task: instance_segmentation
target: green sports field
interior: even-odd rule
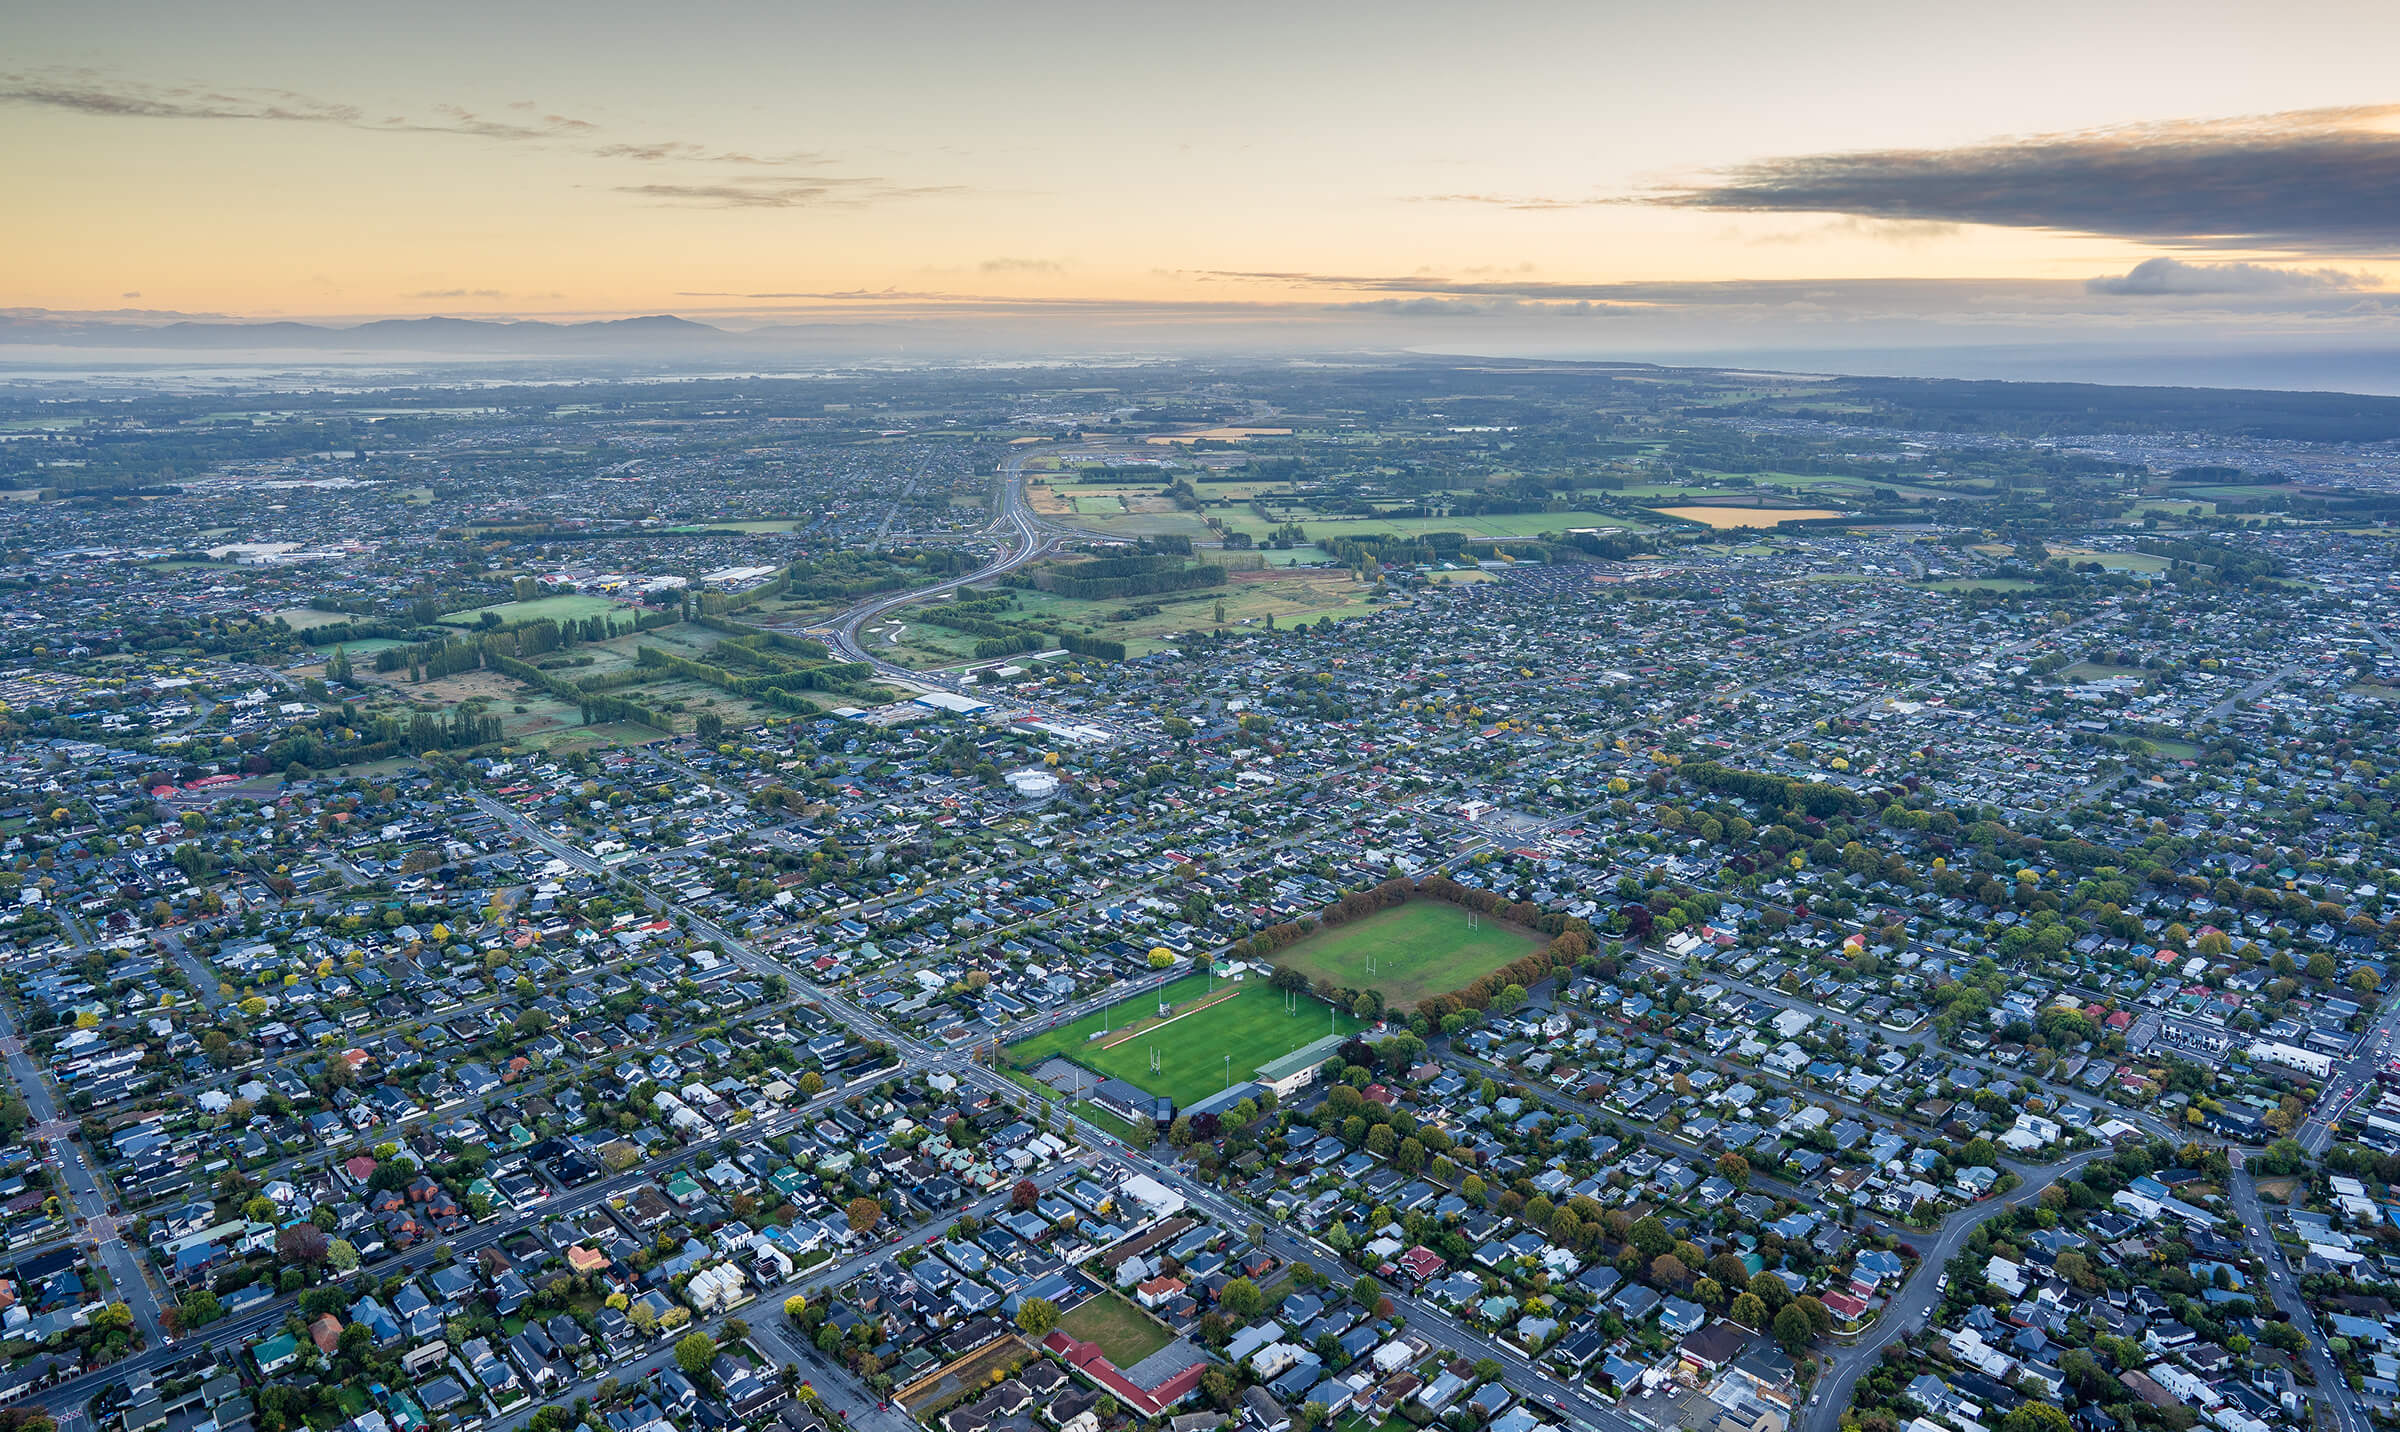
[[[1185,1014],[1195,1003],[1212,998],[1209,976],[1202,974],[1181,979],[1150,993],[1011,1045],[1006,1054],[1020,1068],[1031,1069],[1052,1056],[1063,1057],[1105,1077],[1120,1078],[1184,1106],[1224,1089],[1229,1071],[1234,1082],[1249,1078],[1256,1068],[1332,1033],[1354,1033],[1365,1023],[1305,994],[1295,995],[1296,1013],[1285,1013],[1286,995],[1255,974],[1240,982],[1215,981],[1214,1004]],[[1103,1029],[1135,1029],[1131,1038],[1090,1038]],[[1158,1021],[1155,1007],[1162,998],[1172,1006],[1169,1021]],[[1156,1049],[1161,1069],[1152,1074],[1149,1055]]]
[[[440,619],[443,624],[457,626],[476,626],[486,612],[493,613],[503,624],[547,619],[558,621],[581,621],[594,616],[614,615],[614,626],[629,630],[639,613],[608,597],[574,594],[500,603],[487,607],[450,613]]]
[[[1381,990],[1388,1008],[1406,1010],[1428,996],[1457,990],[1477,978],[1544,948],[1543,937],[1434,898],[1417,899],[1319,932],[1277,953],[1273,961],[1343,988]]]

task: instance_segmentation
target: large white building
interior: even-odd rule
[[[705,1315],[741,1304],[750,1296],[744,1275],[737,1265],[727,1261],[691,1274],[684,1291],[685,1299],[697,1314]]]
[[[2278,1042],[2261,1040],[2250,1043],[2247,1052],[2251,1062],[2274,1064],[2294,1069],[2316,1078],[2330,1076],[2334,1063],[2333,1056]]]

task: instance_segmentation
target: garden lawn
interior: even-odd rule
[[[1164,1325],[1115,1292],[1103,1290],[1061,1317],[1059,1327],[1076,1339],[1095,1344],[1118,1369],[1129,1368],[1170,1343],[1173,1335]]]

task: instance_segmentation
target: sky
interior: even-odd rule
[[[2389,348],[2400,258],[2400,7],[2378,0],[2254,4],[1852,3],[1247,4],[637,4],[96,4],[18,8],[0,46],[0,309],[339,320],[418,315],[593,317],[669,312],[720,324],[871,321],[1110,336],[1280,332],[1286,341],[1535,352],[1873,352],[1903,347],[2190,354]]]

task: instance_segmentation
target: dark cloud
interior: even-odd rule
[[[1893,150],[1771,159],[1725,171],[1714,182],[1656,192],[1634,201],[1718,212],[1835,213],[1873,220],[1979,224],[2108,235],[2186,248],[2246,248],[2298,253],[2389,254],[2400,250],[2400,133],[2377,127],[2400,114],[2400,104],[2300,111],[2228,120],[2177,122],[2035,137],[1945,150]]]
[[[2372,276],[2328,268],[2304,269],[2244,263],[2196,264],[2159,256],[2135,265],[2127,274],[2096,277],[2085,283],[2088,293],[2119,296],[2250,295],[2345,293],[2379,285]]]
[[[2342,270],[2286,268],[2249,263],[2199,264],[2158,257],[2124,274],[2085,281],[1923,278],[1684,281],[1560,282],[1529,278],[1461,279],[1430,275],[1372,276],[1284,271],[1207,271],[1177,275],[1204,282],[1270,283],[1356,295],[1400,295],[1414,299],[1509,300],[1534,308],[1599,312],[1750,310],[1761,314],[1817,312],[1951,313],[2042,312],[2057,315],[2123,308],[2092,303],[2093,297],[2224,296],[2230,306],[2257,310],[2322,311],[2330,301],[2348,309],[2364,303],[2380,311],[2390,304],[2375,278]]]

